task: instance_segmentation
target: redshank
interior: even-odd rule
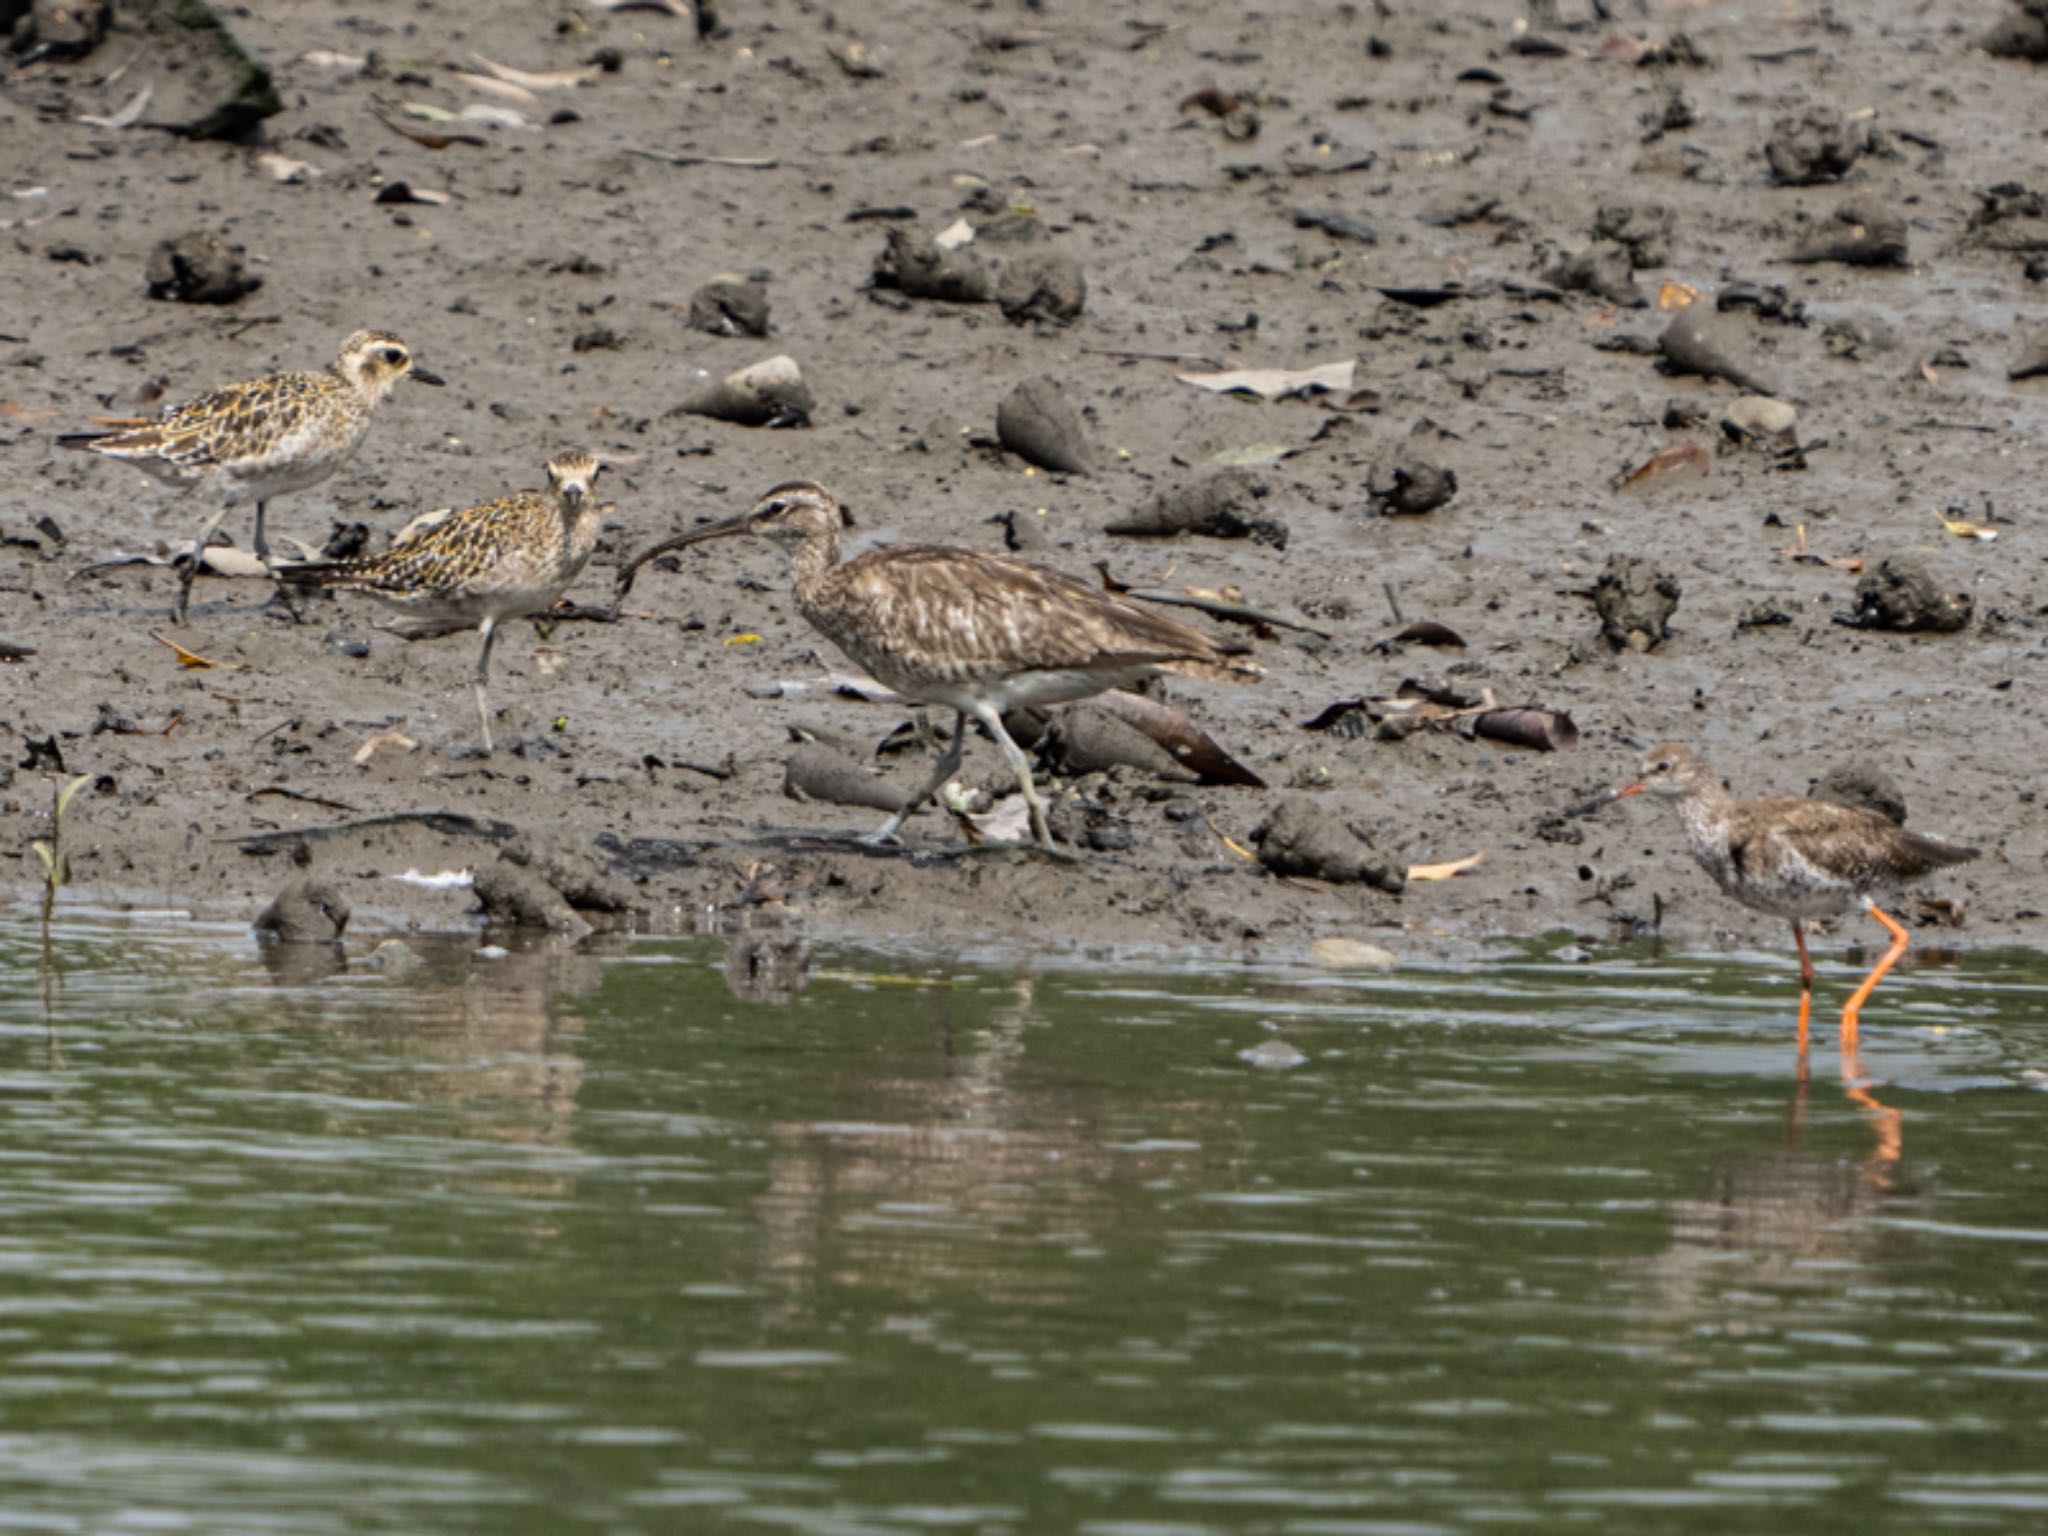
[[[1840,915],[1860,906],[1887,930],[1891,944],[1846,1003],[1842,1017],[1842,1045],[1855,1051],[1861,1007],[1909,946],[1909,932],[1877,905],[1875,899],[1937,870],[1976,859],[1980,851],[1908,831],[1873,811],[1794,795],[1736,801],[1690,747],[1669,742],[1651,748],[1642,760],[1638,779],[1598,798],[1584,809],[1645,793],[1677,803],[1692,855],[1726,894],[1753,910],[1789,920],[1798,950],[1802,985],[1799,1021],[1800,1049],[1806,1045],[1814,972],[1802,925],[1806,920]]]

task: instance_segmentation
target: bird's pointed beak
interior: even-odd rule
[[[622,601],[640,569],[651,561],[679,549],[716,538],[750,533],[754,530],[752,511],[708,524],[668,538],[642,551],[620,569],[615,590],[614,607]]]
[[[1638,781],[1625,786],[1605,790],[1590,798],[1567,809],[1563,815],[1569,818],[1580,818],[1595,814],[1617,801],[1642,793],[1646,787],[1643,782]]]
[[[437,373],[422,367],[416,363],[410,368],[408,376],[412,379],[424,384],[436,387],[441,387],[445,385],[445,379]]]

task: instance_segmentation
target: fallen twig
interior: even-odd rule
[[[699,154],[675,154],[627,145],[623,151],[630,155],[676,166],[684,167],[702,165],[746,169],[769,169],[780,165],[777,157],[756,158],[719,156]]]
[[[513,823],[442,810],[389,813],[322,827],[290,829],[218,840],[236,845],[244,853],[260,854],[277,851],[298,843],[321,841],[388,826],[418,824],[446,836],[474,836],[501,842],[519,836],[519,830]]]

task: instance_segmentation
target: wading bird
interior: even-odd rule
[[[839,537],[852,520],[829,491],[812,482],[776,486],[744,514],[667,539],[636,557],[620,574],[621,596],[639,566],[664,553],[711,539],[747,534],[778,544],[790,561],[797,607],[807,620],[880,683],[917,702],[948,707],[957,714],[952,741],[926,784],[867,841],[892,842],[905,819],[958,770],[964,753],[967,717],[975,718],[997,742],[1017,779],[1039,847],[1056,853],[1029,761],[1002,724],[1007,710],[1076,701],[1164,674],[1233,682],[1257,681],[1263,670],[1190,627],[1057,571],[1017,559],[946,546],[908,545],[879,548],[841,564]]]

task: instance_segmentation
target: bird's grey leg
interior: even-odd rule
[[[259,500],[255,505],[254,552],[267,569],[271,566],[270,555],[265,526],[265,504]],[[282,582],[274,580],[273,600],[283,607],[294,623],[303,623],[303,616],[289,589]]]
[[[959,770],[964,754],[967,715],[964,711],[956,711],[953,739],[928,781],[874,833],[863,836],[862,842],[878,845],[894,842],[901,825]]]
[[[981,703],[975,709],[974,714],[996,739],[1012,769],[1025,799],[1035,840],[1044,852],[1065,857],[1052,841],[1043,805],[1036,791],[1030,761],[1004,728],[999,712],[987,703]]]
[[[480,720],[483,754],[489,757],[493,750],[487,694],[487,687],[490,657],[496,633],[496,618],[487,616],[480,625],[482,644],[473,685]]]
[[[182,624],[186,621],[191,590],[199,570],[203,554],[229,508],[223,503],[203,524],[193,546],[187,567],[182,575],[180,587],[173,613],[173,623]]]

